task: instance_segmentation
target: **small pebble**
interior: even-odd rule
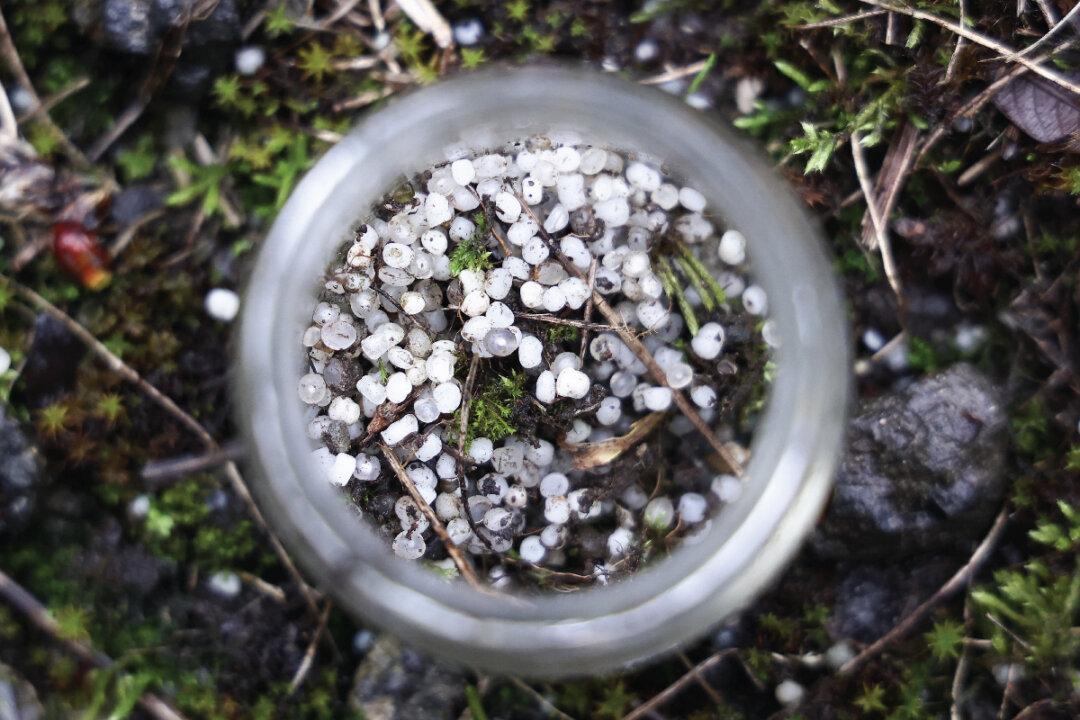
[[[239,312],[240,304],[240,298],[234,291],[223,288],[214,288],[209,291],[205,298],[205,310],[210,317],[221,322],[231,322]]]

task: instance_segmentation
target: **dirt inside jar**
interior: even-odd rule
[[[360,515],[384,535],[396,556],[429,563],[435,570],[494,587],[569,589],[616,580],[702,534],[720,508],[738,498],[751,435],[771,378],[770,348],[778,343],[763,290],[750,280],[744,236],[718,226],[699,190],[679,184],[660,164],[632,154],[584,144],[572,135],[529,137],[488,152],[462,153],[403,182],[366,213],[329,268],[304,341],[310,369],[299,381],[299,399],[312,407],[308,432],[323,476],[312,480],[340,486]]]

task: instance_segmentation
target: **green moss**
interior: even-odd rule
[[[565,325],[552,325],[547,331],[547,338],[550,344],[561,345],[564,343],[577,341],[580,337],[580,330],[576,327]]]
[[[494,376],[479,392],[475,392],[468,405],[469,411],[466,432],[466,448],[476,437],[485,437],[496,442],[515,433],[516,429],[512,421],[515,401],[524,396],[525,373],[515,372],[508,376]],[[460,408],[449,424],[447,440],[454,443],[460,423]]]
[[[486,271],[492,267],[491,252],[486,249],[481,239],[483,236],[479,225],[476,232],[470,237],[459,243],[452,252],[450,258],[450,266],[451,274],[456,277],[463,270],[467,269],[479,271]]]

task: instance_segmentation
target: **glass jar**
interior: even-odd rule
[[[246,292],[235,371],[238,419],[250,445],[248,475],[260,507],[297,561],[340,607],[436,655],[489,671],[543,677],[611,671],[687,643],[751,602],[778,575],[817,520],[827,498],[841,446],[849,393],[849,356],[844,309],[817,231],[783,182],[731,132],[660,91],[597,72],[561,66],[496,68],[459,76],[401,97],[367,117],[320,160],[293,191],[261,248]],[[445,159],[448,146],[494,148],[511,139],[558,130],[572,130],[589,142],[659,158],[686,183],[701,190],[720,225],[744,233],[753,277],[765,290],[782,346],[775,351],[776,374],[754,437],[742,496],[720,511],[703,537],[619,582],[566,594],[513,595],[481,592],[460,581],[448,582],[416,563],[399,560],[327,482],[318,482],[303,406],[295,393],[305,357],[300,344],[326,266],[353,226],[399,180]]]

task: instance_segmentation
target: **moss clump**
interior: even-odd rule
[[[524,396],[525,373],[515,372],[507,376],[499,375],[490,380],[482,389],[471,398],[468,404],[468,423],[466,429],[466,446],[478,437],[485,437],[496,442],[515,433],[517,428],[512,421],[515,403]],[[457,430],[460,426],[460,409],[450,424],[452,439],[456,439]]]

